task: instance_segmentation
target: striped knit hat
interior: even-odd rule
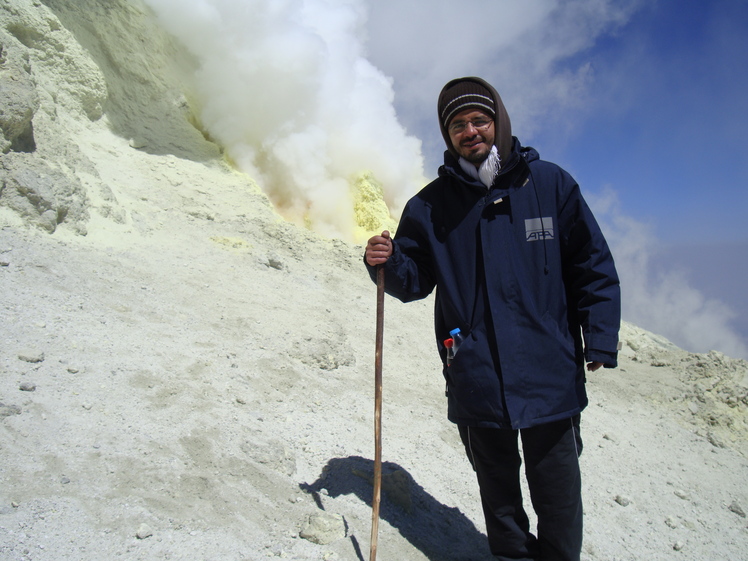
[[[466,109],[472,109],[479,110],[487,114],[492,118],[495,118],[495,105],[492,97],[490,91],[475,81],[463,80],[465,81],[455,81],[455,83],[442,91],[438,101],[438,107],[439,117],[443,126],[446,128],[452,118],[458,113]]]

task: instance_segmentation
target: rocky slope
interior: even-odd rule
[[[0,125],[4,137],[0,179],[0,558],[9,560],[194,559],[368,559],[373,433],[374,288],[361,264],[361,247],[322,237],[282,221],[252,179],[229,168],[218,147],[198,130],[184,76],[192,61],[155,24],[140,2],[110,1],[13,0],[0,3]],[[717,353],[692,354],[630,324],[623,324],[621,367],[589,376],[590,406],[583,416],[586,561],[742,559],[748,550],[747,434],[748,365]],[[477,488],[454,427],[446,421],[442,381],[432,344],[430,300],[405,305],[388,298],[385,305],[384,414],[385,489],[379,535],[379,559],[487,560]]]

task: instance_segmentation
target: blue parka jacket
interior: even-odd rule
[[[446,352],[443,342],[457,326],[466,337],[450,365],[442,368],[447,384],[449,420],[460,425],[519,429],[571,417],[586,407],[585,361],[601,361],[608,367],[615,367],[620,319],[620,292],[618,278],[609,248],[574,179],[559,166],[542,160],[533,148],[523,148],[515,137],[511,137],[511,153],[502,159],[502,168],[490,189],[464,174],[452,152],[447,151],[437,179],[424,188],[406,204],[393,241],[393,254],[384,265],[386,293],[405,302],[424,298],[435,289],[435,335],[438,349],[444,361]],[[374,280],[375,267],[367,266]]]

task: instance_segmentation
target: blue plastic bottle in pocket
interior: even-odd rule
[[[464,338],[461,332],[460,328],[456,328],[450,331],[451,338],[453,342],[452,347],[453,357],[457,353],[461,345],[464,340]]]

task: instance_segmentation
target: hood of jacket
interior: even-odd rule
[[[512,150],[513,141],[511,127],[511,123],[503,102],[495,88],[483,79],[476,77],[465,77],[452,80],[446,84],[442,90],[442,93],[456,83],[466,81],[470,81],[478,83],[489,91],[494,101],[496,112],[494,121],[496,130],[494,144],[497,148],[501,161],[503,167],[509,160]],[[452,144],[448,131],[439,118],[439,125],[448,150],[458,161],[459,156]]]

